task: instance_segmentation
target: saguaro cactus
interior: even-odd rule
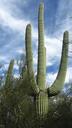
[[[68,52],[69,36],[68,31],[65,31],[64,34],[63,39],[62,52],[60,65],[59,70],[57,77],[55,81],[52,85],[51,87],[46,89],[45,87],[46,81],[45,82],[46,76],[46,49],[44,45],[44,4],[42,3],[40,3],[38,15],[38,61],[37,76],[37,80],[35,80],[33,70],[33,62],[32,49],[31,32],[31,25],[29,24],[27,25],[26,30],[25,42],[26,48],[26,54],[27,68],[29,79],[31,83],[31,86],[34,91],[35,95],[34,96],[36,107],[36,111],[38,115],[42,115],[43,116],[47,114],[48,112],[48,97],[53,96],[59,93],[63,87],[65,79],[67,67]]]
[[[9,65],[6,77],[5,85],[8,86],[11,84],[12,74],[14,64],[14,60],[11,60]]]

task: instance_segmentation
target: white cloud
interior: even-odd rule
[[[22,33],[25,29],[27,24],[31,22],[29,20],[25,20],[27,19],[23,17],[22,19],[17,18],[19,17],[19,11],[18,12],[19,8],[19,5],[23,6],[21,5],[25,6],[29,4],[30,0],[0,0],[0,24],[2,24],[9,27],[14,30],[20,31],[21,32],[22,30]],[[14,15],[15,13],[16,15]],[[17,14],[18,16],[16,16]]]
[[[59,7],[57,13],[57,17],[56,24],[59,26],[61,27],[57,28],[57,31],[55,31],[55,36],[56,34],[57,38],[52,37],[54,38],[48,36],[48,35],[45,34],[45,40],[46,54],[47,66],[53,65],[56,60],[59,62],[59,61],[61,54],[62,41],[61,41],[62,39],[63,31],[67,29],[69,30],[72,26],[71,23],[72,25],[72,22],[71,22],[69,17],[72,16],[68,14],[70,13],[71,15],[70,11],[66,14],[64,15],[66,15],[65,18],[66,21],[64,22],[63,18],[63,14],[65,6],[64,5],[66,4],[61,3],[64,1],[62,0],[61,1],[59,4]],[[9,0],[7,1],[8,0],[3,0],[4,4],[4,6],[2,3],[2,8],[0,4],[0,25],[1,24],[2,24],[9,27],[14,30],[17,31],[22,32],[23,35],[27,24],[31,22],[29,21],[28,21],[25,19],[18,19],[12,15],[9,11],[10,7],[9,9],[9,5],[8,7],[7,5],[8,9],[5,7],[5,3],[8,3]],[[35,49],[37,49],[38,43],[38,31],[36,27],[34,26],[32,26],[32,35],[33,41],[35,44],[35,46],[33,50],[34,54],[34,65],[38,64],[37,63],[37,56],[36,54],[38,53],[35,53]],[[57,73],[49,73],[47,76],[47,80],[50,85],[54,80],[56,77]],[[21,53],[19,54],[23,53],[23,50],[17,48],[16,52]],[[67,71],[66,83],[69,79],[69,71]],[[1,56],[1,60],[5,60],[5,57],[3,56]],[[14,4],[14,0],[11,0],[11,4],[13,2]],[[60,20],[61,22],[62,20],[61,24],[62,25],[58,25],[58,23],[60,24]],[[25,5],[27,1],[25,0]],[[68,7],[67,11],[68,9],[70,10],[68,6],[67,9]],[[70,6],[70,3],[68,0],[69,4]],[[1,4],[1,0],[0,1]]]
[[[45,43],[46,51],[46,57],[47,65],[50,66],[48,65],[53,65],[53,64],[56,60],[60,58],[61,54],[62,46],[62,42],[59,40],[55,38],[50,38],[46,36],[45,39],[46,45]]]
[[[11,29],[21,31],[25,30],[26,26],[30,21],[23,20],[17,19],[10,14],[10,13],[5,10],[0,8],[0,23],[11,28]]]
[[[14,66],[14,69],[19,70],[19,67],[16,63]]]
[[[31,0],[0,0],[0,5],[1,3],[4,7],[5,5],[3,4],[6,4],[6,6],[12,4],[19,3],[23,3],[23,5],[29,4],[27,3]],[[9,3],[9,4],[8,5],[8,3]]]
[[[56,26],[56,30],[55,35],[58,35],[62,34],[65,30],[69,30],[70,33],[72,33],[72,12],[71,14],[72,10],[72,0],[60,0],[58,4],[57,10],[56,13],[56,23],[55,21]]]
[[[6,60],[6,56],[0,55],[0,61]]]
[[[17,47],[16,52],[20,54],[25,54],[25,50],[23,49],[18,48]]]

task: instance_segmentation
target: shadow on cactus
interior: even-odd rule
[[[38,118],[40,122],[42,119],[43,121],[44,117],[48,114],[49,104],[48,106],[48,101],[49,97],[55,96],[55,95],[59,94],[61,90],[63,87],[65,79],[67,67],[68,53],[69,35],[68,31],[65,31],[63,37],[62,51],[61,60],[57,77],[53,84],[49,88],[45,88],[46,86],[46,50],[44,42],[44,5],[42,2],[39,7],[38,18],[38,55],[37,74],[37,78],[36,80],[34,75],[33,68],[33,62],[32,43],[32,39],[31,26],[29,23],[26,28],[25,39],[26,57],[26,62],[27,66],[25,70],[22,73],[22,74],[21,78],[20,78],[15,81],[12,80],[12,73],[14,62],[14,60],[11,60],[8,70],[5,83],[5,86],[1,89],[0,94],[0,100],[1,98],[0,106],[5,109],[3,109],[3,115],[0,115],[3,117],[4,114],[4,119],[3,121],[7,123],[9,122],[10,124],[10,118],[11,120],[12,125],[14,124],[15,128],[20,125],[20,127],[31,127],[29,126],[28,126],[28,122],[26,123],[25,123],[27,118],[26,117],[30,118],[27,121],[29,120],[29,123],[35,124],[34,120],[30,119],[31,113],[33,118],[35,117],[37,119],[35,120],[36,122]],[[6,127],[8,128],[9,124],[5,124]],[[0,125],[2,123],[3,123],[1,119]],[[0,110],[2,110],[1,107],[0,108]],[[34,115],[35,113],[37,115]],[[8,120],[5,119],[9,118],[8,119]],[[23,124],[22,122],[23,119]],[[15,119],[15,123],[14,121]],[[40,125],[39,127],[41,127]],[[34,114],[33,113],[34,111]],[[37,125],[37,122],[36,123]],[[11,128],[11,125],[10,126]]]

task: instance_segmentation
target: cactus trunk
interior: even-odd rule
[[[48,96],[47,92],[44,92],[42,90],[36,98],[36,110],[37,116],[39,116],[43,117],[47,115],[48,111]]]
[[[41,3],[39,8],[38,21],[38,66],[37,79],[37,83],[40,90],[40,92],[38,96],[37,94],[36,101],[36,107],[37,115],[41,115],[43,117],[47,114],[48,110],[48,95],[46,91],[45,93],[45,89],[46,75],[46,48],[44,46],[44,7],[43,3]]]

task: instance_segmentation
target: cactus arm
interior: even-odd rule
[[[26,53],[26,61],[29,74],[32,72],[33,72],[33,56],[32,49],[32,45],[31,32],[31,25],[29,23],[26,28],[26,35],[25,39]]]
[[[35,77],[34,79],[33,65],[33,58],[32,49],[32,45],[31,32],[31,26],[29,23],[26,28],[25,42],[26,54],[26,59],[27,67],[28,75],[30,83],[31,86],[35,93],[38,93],[39,91],[38,86],[36,84]]]
[[[6,86],[10,85],[10,84],[12,77],[12,73],[14,64],[14,60],[11,60],[9,66],[6,77],[5,84]]]
[[[38,17],[38,60],[37,73],[37,85],[39,86],[40,90],[44,90],[45,88],[45,66],[44,61],[45,59],[44,56],[45,58],[44,53],[44,4],[42,3],[40,3]]]
[[[69,36],[68,31],[65,31],[64,33],[63,40],[62,53],[60,65],[58,74],[56,79],[53,84],[49,89],[48,87],[48,91],[49,95],[52,95],[50,96],[58,94],[61,90],[63,87],[65,79],[67,68],[68,54],[68,48],[69,40]]]

